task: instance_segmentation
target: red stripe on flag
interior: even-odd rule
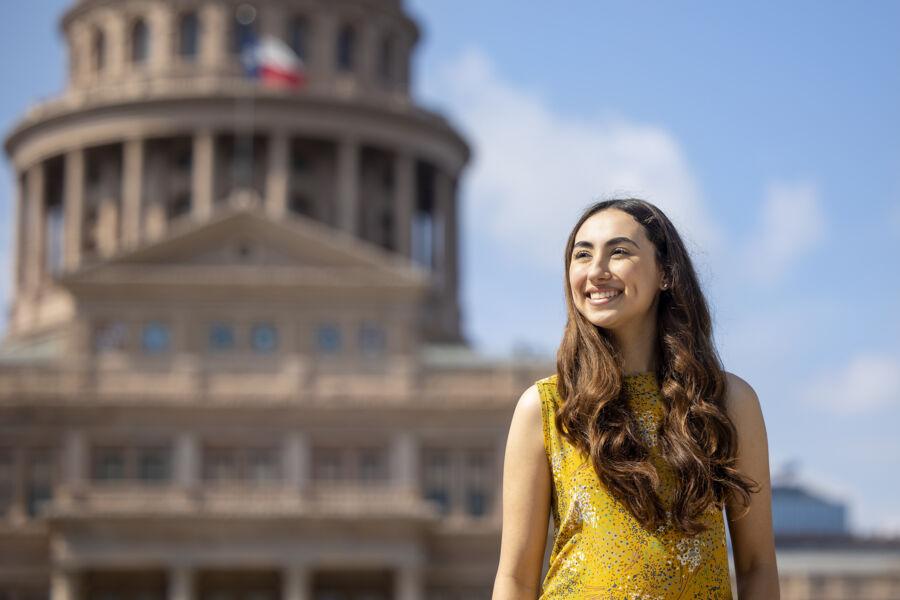
[[[261,67],[259,75],[263,83],[277,85],[292,87],[297,87],[305,83],[305,77],[303,73],[279,69],[264,65]]]

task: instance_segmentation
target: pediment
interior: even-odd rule
[[[421,287],[427,286],[427,273],[408,259],[320,223],[301,217],[287,216],[276,220],[254,208],[240,208],[217,214],[207,222],[199,223],[189,220],[174,223],[162,238],[132,250],[126,251],[63,276],[61,282],[65,285],[110,281],[121,274],[131,280],[144,274],[161,282],[167,274],[177,274],[179,281],[194,273],[199,280],[210,281],[233,274],[248,274],[259,279],[271,278],[275,274],[301,276],[305,273],[340,281],[342,274],[356,274],[355,281],[362,281],[359,275],[365,274],[364,279],[378,281],[386,285]]]

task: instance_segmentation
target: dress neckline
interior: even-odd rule
[[[658,391],[658,384],[655,371],[646,371],[642,372],[623,375],[623,386],[627,393],[631,395],[650,392],[653,393]]]

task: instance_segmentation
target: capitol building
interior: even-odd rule
[[[528,385],[554,371],[552,361],[483,359],[470,348],[461,329],[458,256],[458,184],[471,154],[466,141],[442,116],[416,105],[410,97],[410,62],[421,32],[399,0],[78,0],[61,18],[68,55],[68,81],[61,95],[31,107],[8,131],[4,146],[15,178],[13,287],[0,365],[0,600],[466,600],[490,597],[500,543],[500,478],[505,440],[515,401]],[[284,39],[305,62],[306,84],[299,88],[269,87],[244,76],[239,41],[247,30]]]
[[[496,360],[479,355],[466,339],[460,297],[458,185],[471,158],[468,143],[446,118],[417,104],[411,95],[411,62],[422,32],[400,0],[73,0],[59,23],[68,53],[68,79],[61,94],[30,107],[6,131],[5,150],[13,176],[11,293],[0,353],[0,600],[488,600],[500,555],[502,458],[515,402],[527,386],[556,371],[553,359],[525,355]],[[811,496],[798,487],[784,487],[775,495],[776,523],[788,524],[777,544],[783,600],[900,599],[900,540],[861,540],[846,533],[843,508]],[[305,64],[302,86],[270,86],[247,76],[241,57],[245,39],[281,39]],[[550,520],[545,564],[554,538]]]

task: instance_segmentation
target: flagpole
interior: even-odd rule
[[[243,85],[239,90],[236,102],[236,117],[234,145],[234,154],[232,178],[236,188],[253,188],[254,159],[255,81],[244,92]],[[246,73],[252,68],[254,59],[246,55],[255,51],[256,42],[254,33],[250,30],[256,19],[256,11],[254,7],[248,4],[240,4],[235,11],[235,19],[239,27],[239,49],[241,56],[241,61]]]
[[[254,83],[244,90],[244,86],[238,86],[235,110],[234,160],[232,167],[232,177],[235,184],[252,188],[255,165],[254,157],[255,143],[254,129],[255,119],[255,98],[258,92],[257,82],[262,81],[270,85],[297,87],[304,85],[306,76],[303,62],[293,49],[276,37],[265,34],[259,40],[253,27],[257,14],[256,9],[249,4],[243,3],[237,6],[234,16],[239,37],[238,44],[245,76],[254,78]],[[261,200],[264,193],[262,189],[257,192]]]

